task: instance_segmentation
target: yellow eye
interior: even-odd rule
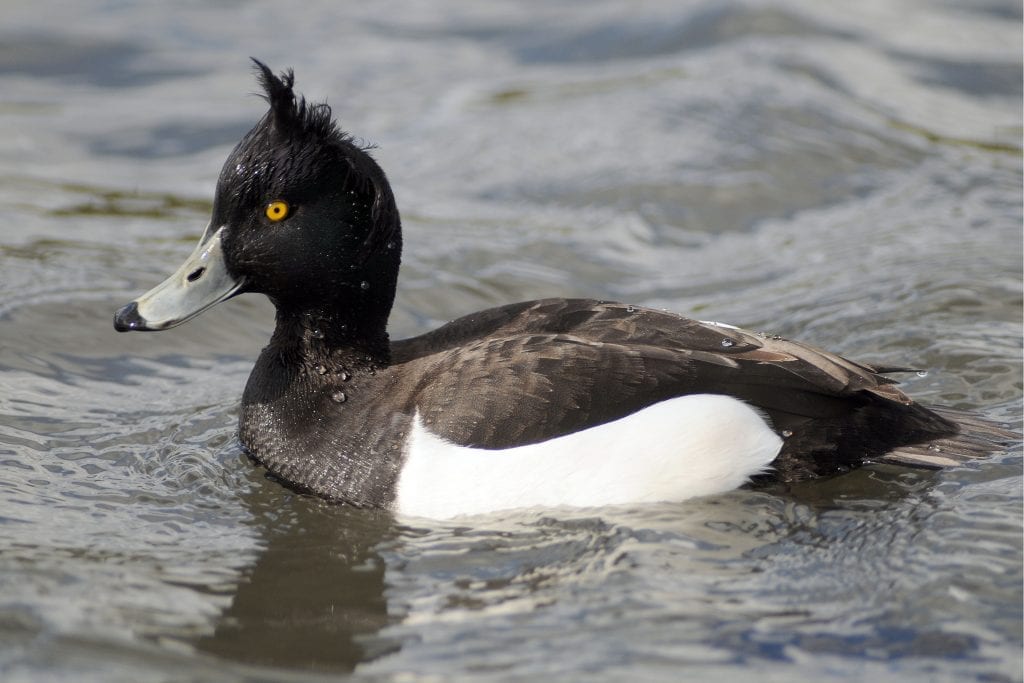
[[[289,206],[284,200],[277,200],[268,204],[265,213],[268,219],[273,222],[278,222],[286,218],[289,214]]]

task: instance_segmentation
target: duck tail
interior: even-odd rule
[[[973,413],[942,406],[929,406],[929,410],[956,426],[957,433],[914,445],[901,446],[877,459],[877,461],[934,469],[955,466],[1021,445],[1022,434],[1012,431],[1009,425],[991,420]]]

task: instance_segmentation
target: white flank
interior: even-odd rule
[[[398,513],[439,519],[516,508],[540,506],[574,506],[585,507],[644,502],[675,501],[732,490],[748,481],[750,477],[766,470],[781,449],[782,441],[755,410],[735,398],[701,393],[667,400],[610,423],[535,444],[499,450],[479,449],[455,445],[427,431],[417,413],[406,443],[406,460],[400,476],[394,509]]]

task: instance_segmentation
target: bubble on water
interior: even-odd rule
[[[332,393],[331,399],[337,403],[344,403],[347,399],[346,393],[339,391]]]

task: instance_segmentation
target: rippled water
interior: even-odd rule
[[[403,210],[407,247],[393,331],[403,337],[478,308],[547,295],[595,296],[657,306],[807,340],[853,357],[928,369],[906,381],[913,395],[1021,424],[1021,11],[1012,2],[644,2],[371,3],[361,8],[326,2],[61,3],[44,1],[0,6],[0,194],[6,213],[0,232],[0,675],[6,681],[327,680],[344,671],[366,680],[850,680],[1022,680],[1021,456],[1018,448],[968,467],[937,473],[878,467],[797,487],[630,509],[524,511],[446,525],[336,507],[287,492],[245,459],[234,436],[238,396],[273,318],[266,302],[242,297],[179,329],[155,335],[115,335],[111,312],[177,267],[206,223],[213,186],[225,153],[262,112],[246,57],[296,68],[299,87],[314,99],[327,98],[347,128],[377,148]]]

